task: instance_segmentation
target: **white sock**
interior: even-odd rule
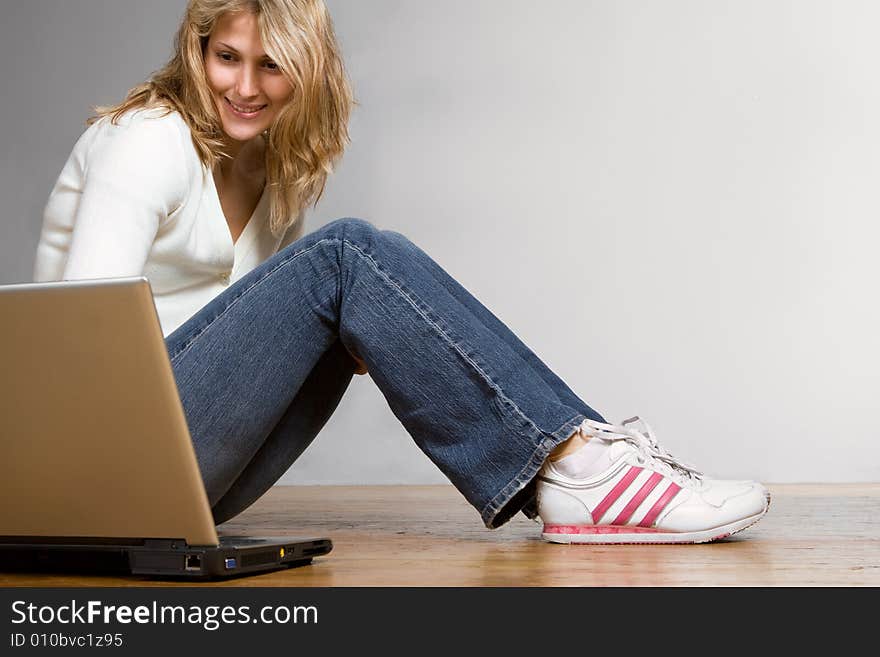
[[[558,460],[552,462],[553,467],[563,475],[574,478],[589,477],[606,469],[610,465],[609,452],[610,443],[594,435],[585,445],[573,453]]]

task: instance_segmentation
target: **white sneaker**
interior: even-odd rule
[[[618,426],[585,420],[580,427],[581,434],[591,439],[578,451],[555,462],[546,461],[538,475],[537,492],[538,513],[544,524],[542,536],[551,543],[700,543],[720,539],[742,530],[757,522],[767,511],[770,501],[769,491],[759,483],[750,481],[717,480],[706,477],[661,448],[647,423],[636,416]],[[637,423],[642,424],[642,430],[636,430]]]

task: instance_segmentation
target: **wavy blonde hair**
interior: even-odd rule
[[[322,0],[190,0],[176,36],[174,56],[146,82],[130,90],[119,105],[95,107],[96,116],[89,118],[88,125],[108,115],[115,124],[129,110],[157,107],[178,112],[190,128],[193,143],[201,161],[210,171],[226,153],[223,149],[221,120],[210,91],[204,65],[205,47],[219,17],[227,12],[250,12],[256,15],[264,48],[293,87],[292,99],[281,109],[266,134],[266,183],[270,198],[270,229],[278,237],[295,224],[306,206],[319,200],[333,166],[349,142],[348,123],[354,101],[329,14]]]

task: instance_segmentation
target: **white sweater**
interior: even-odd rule
[[[213,176],[198,158],[188,126],[176,111],[161,117],[164,110],[152,109],[129,112],[114,126],[106,116],[89,127],[78,140],[48,199],[35,263],[33,279],[37,282],[121,277],[144,275],[149,279],[164,336],[171,333],[228,286],[302,234],[302,218],[281,238],[274,237],[268,227],[269,199],[265,190],[239,239],[234,243],[221,207]]]

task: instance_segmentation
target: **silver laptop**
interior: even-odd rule
[[[0,497],[0,570],[126,570],[134,574],[204,578],[223,577],[305,564],[333,549],[328,538],[218,538],[147,278],[125,278],[0,286]]]

